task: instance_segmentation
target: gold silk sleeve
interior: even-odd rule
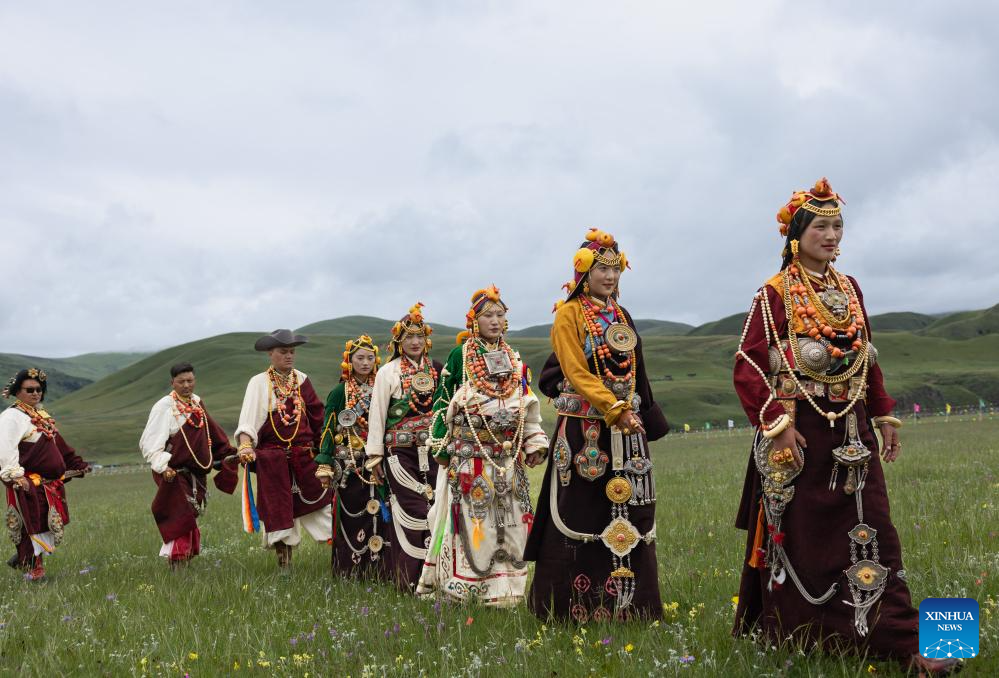
[[[599,377],[590,372],[583,348],[585,338],[584,319],[579,301],[574,299],[560,306],[556,314],[551,333],[553,349],[558,359],[562,371],[577,393],[584,397],[604,415],[604,421],[609,426],[614,425],[625,411],[630,409],[629,404],[618,400]]]

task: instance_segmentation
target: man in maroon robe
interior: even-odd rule
[[[266,371],[253,377],[248,384],[236,433],[239,457],[257,476],[257,510],[263,526],[266,546],[275,548],[280,567],[289,567],[293,548],[300,543],[302,527],[317,541],[326,542],[332,538],[332,489],[324,488],[315,474],[317,466],[313,458],[319,446],[324,420],[324,407],[307,375],[294,368],[296,347],[307,342],[307,338],[284,328],[258,339],[255,350],[268,352],[271,364]]]
[[[203,400],[194,393],[195,373],[191,363],[181,363],[170,368],[172,392],[156,402],[151,411],[139,444],[143,457],[152,466],[153,477],[158,489],[152,504],[152,512],[163,541],[159,555],[167,558],[172,570],[184,565],[200,552],[201,535],[196,520],[205,509],[207,500],[207,478],[213,467],[221,469],[213,479],[217,488],[231,495],[235,489],[237,480],[234,462],[227,464],[223,460],[235,453],[226,433],[208,413]]]

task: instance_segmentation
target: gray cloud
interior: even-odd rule
[[[304,3],[278,9],[265,3],[162,4],[8,5],[0,9],[0,228],[9,283],[0,299],[0,350],[53,355],[86,351],[159,347],[226,331],[300,325],[336,315],[365,313],[394,318],[421,299],[431,321],[460,324],[471,290],[494,281],[504,291],[515,327],[547,321],[586,226],[604,227],[617,235],[635,267],[625,276],[623,301],[634,314],[699,323],[747,308],[753,290],[776,269],[781,242],[772,216],[790,193],[825,174],[847,199],[843,269],[859,278],[870,310],[940,311],[989,306],[999,301],[994,212],[987,197],[999,172],[998,11],[991,3],[909,3],[904,7],[777,2],[690,5],[578,3],[442,3]]]

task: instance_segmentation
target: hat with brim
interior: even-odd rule
[[[294,334],[288,329],[278,329],[262,337],[255,342],[254,348],[258,351],[268,351],[275,348],[284,347],[295,347],[309,342],[306,336]]]

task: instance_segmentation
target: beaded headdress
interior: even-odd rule
[[[833,192],[827,178],[823,177],[810,189],[797,191],[793,193],[790,199],[777,213],[777,218],[781,235],[786,237],[797,209],[801,209],[819,216],[835,216],[841,213],[840,203],[845,202],[837,193]],[[819,202],[836,201],[838,205],[831,207],[820,207],[811,203],[812,199]]]
[[[349,379],[351,375],[353,367],[351,361],[352,356],[359,350],[363,349],[374,352],[375,358],[375,363],[372,375],[376,372],[381,362],[379,353],[379,349],[374,343],[370,336],[365,334],[346,342],[341,365],[341,381],[345,381]]]
[[[408,313],[392,326],[392,337],[390,344],[392,359],[401,355],[400,343],[409,335],[420,335],[426,337],[426,347],[429,352],[433,341],[429,338],[433,331],[432,327],[425,323],[422,313],[423,303],[418,302],[410,308]]]
[[[478,335],[477,323],[476,319],[488,308],[494,305],[499,307],[506,311],[508,308],[502,300],[500,296],[500,292],[495,285],[490,285],[489,287],[477,290],[471,295],[471,305],[469,310],[466,314],[466,326],[467,330],[459,333],[456,338],[456,343],[461,344],[471,335]]]
[[[3,388],[0,394],[4,399],[8,399],[16,394],[12,391],[20,378],[22,372],[17,372],[8,382]],[[21,379],[27,378],[34,379],[44,384],[47,379],[47,375],[44,371],[37,368],[28,368],[25,375]]]
[[[613,235],[595,228],[590,228],[583,243],[573,256],[574,279],[562,285],[567,292],[567,300],[572,298],[578,294],[589,272],[594,265],[599,263],[604,265],[617,268],[622,271],[630,267],[626,254],[618,249],[618,245]],[[556,309],[564,302],[556,302]]]

